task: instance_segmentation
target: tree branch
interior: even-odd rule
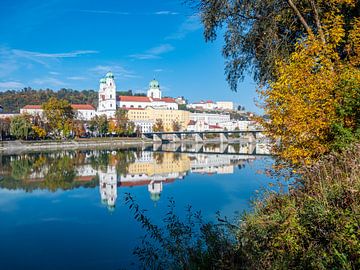
[[[318,30],[318,32],[323,43],[325,44],[326,42],[325,36],[323,31],[322,28],[317,7],[314,0],[311,0],[311,5],[314,11],[315,16],[315,20]]]
[[[287,1],[290,6],[295,12],[300,21],[303,25],[310,36],[312,36],[314,35],[313,32],[308,24],[292,0],[287,0]]]

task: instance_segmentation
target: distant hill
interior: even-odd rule
[[[71,89],[61,89],[57,91],[50,89],[42,89],[36,90],[29,87],[17,91],[13,90],[9,90],[0,92],[0,104],[3,108],[3,113],[18,113],[22,107],[29,104],[40,105],[45,102],[49,100],[51,97],[55,97],[59,99],[64,99],[74,104],[91,104],[96,108],[98,104],[98,92],[94,90],[84,90],[80,91]],[[130,89],[129,91],[123,91],[116,93],[119,95],[123,95],[132,96],[133,94]],[[145,95],[143,94],[134,94],[135,95]]]

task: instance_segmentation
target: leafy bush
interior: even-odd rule
[[[312,166],[304,166],[300,172],[301,176],[287,194],[268,192],[262,199],[255,202],[253,212],[244,214],[241,219],[234,222],[218,217],[218,223],[207,222],[202,219],[200,212],[194,212],[188,207],[186,218],[180,219],[175,212],[175,203],[171,200],[169,206],[169,210],[164,219],[164,227],[154,225],[136,203],[129,193],[126,200],[135,217],[147,231],[140,246],[134,251],[144,268],[149,269],[360,269],[360,144],[338,154],[333,154],[328,156]]]

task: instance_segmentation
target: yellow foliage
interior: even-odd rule
[[[356,80],[360,83],[360,70],[354,65],[359,65],[360,45],[360,20],[354,20],[348,43],[346,47],[349,52],[349,59],[341,59],[339,47],[346,43],[343,16],[329,12],[323,22],[323,27],[326,39],[326,44],[318,37],[310,37],[297,44],[294,52],[288,61],[278,60],[276,80],[270,83],[267,88],[259,91],[260,95],[265,101],[264,109],[266,114],[270,116],[271,122],[263,122],[269,136],[276,142],[275,153],[282,159],[295,164],[302,162],[309,163],[313,162],[316,158],[330,150],[329,135],[332,124],[339,120],[336,111],[337,105],[342,103],[342,93],[338,86],[340,81],[346,79]],[[351,4],[354,1],[343,1]]]
[[[42,139],[45,138],[46,134],[46,132],[43,128],[36,126],[32,126],[32,129],[38,138]]]

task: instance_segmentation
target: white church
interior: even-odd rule
[[[104,78],[100,79],[100,82],[98,98],[98,106],[97,111],[92,105],[86,104],[73,104],[71,105],[76,114],[77,119],[88,121],[96,115],[105,115],[109,118],[113,118],[117,108],[130,109],[142,109],[148,107],[152,107],[157,109],[178,110],[178,105],[174,98],[163,98],[159,83],[155,79],[150,82],[148,91],[147,92],[147,96],[117,96],[116,91],[116,85],[113,73],[109,71]],[[43,116],[42,105],[27,105],[21,109],[19,113],[23,114],[36,115]]]
[[[99,95],[99,101],[98,105],[97,114],[100,115],[105,114],[109,118],[114,117],[117,108],[130,109],[142,109],[148,107],[158,108],[160,109],[177,110],[178,106],[174,98],[163,98],[159,83],[155,79],[150,82],[148,91],[147,92],[147,96],[116,96],[116,85],[113,73],[108,72],[105,77],[100,80]]]

